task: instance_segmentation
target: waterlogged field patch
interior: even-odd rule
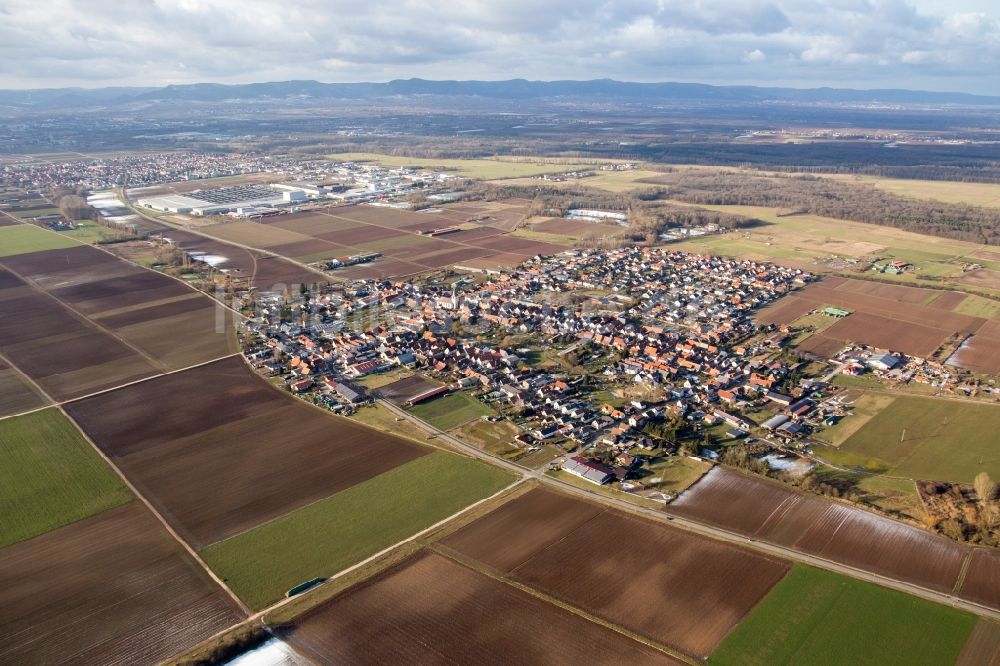
[[[810,553],[838,562],[943,592],[951,592],[968,551],[967,547],[914,527],[853,507],[798,493],[777,483],[764,481],[722,468],[716,467],[669,505],[670,512]]]

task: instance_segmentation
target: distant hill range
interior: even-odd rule
[[[292,101],[321,103],[339,100],[384,101],[439,97],[453,99],[523,101],[629,101],[648,104],[679,102],[729,104],[789,103],[794,104],[850,104],[1000,106],[1000,97],[946,92],[934,92],[891,89],[865,90],[822,88],[801,89],[746,86],[718,86],[689,83],[639,83],[602,79],[582,81],[531,81],[520,79],[501,81],[439,81],[408,79],[377,83],[323,83],[315,81],[292,81],[229,85],[207,83],[158,87],[67,88],[27,90],[0,90],[0,106],[37,111],[181,102],[189,103],[266,102]]]

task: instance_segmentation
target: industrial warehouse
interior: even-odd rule
[[[311,198],[326,196],[325,188],[308,183],[281,183],[267,187],[256,185],[240,185],[208,190],[201,190],[185,194],[164,195],[136,200],[138,205],[155,210],[173,213],[183,213],[200,216],[235,212],[239,214],[251,214],[260,212],[265,209],[290,206],[307,201]]]

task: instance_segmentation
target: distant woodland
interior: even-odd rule
[[[1000,210],[967,205],[906,198],[882,191],[870,186],[839,182],[812,176],[789,176],[767,177],[727,171],[676,171],[653,179],[664,191],[668,198],[699,205],[739,205],[783,208],[792,212],[807,213],[860,222],[889,226],[915,232],[962,240],[996,245],[1000,244]]]

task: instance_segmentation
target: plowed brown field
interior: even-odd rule
[[[833,277],[828,277],[821,281],[794,292],[758,312],[755,318],[764,323],[788,324],[813,309],[831,306],[847,310],[853,313],[838,321],[818,335],[809,336],[799,348],[823,356],[831,355],[850,342],[886,349],[925,358],[954,335],[968,335],[978,332],[988,320],[951,311],[966,299],[965,294]],[[978,365],[968,368],[981,370],[990,365],[971,352],[968,357]],[[989,339],[982,346],[997,350]]]
[[[0,664],[123,664],[153,663],[174,656],[243,618],[236,605],[185,552],[139,502],[132,502],[4,549],[0,558],[0,646]]]
[[[969,548],[944,538],[905,524],[853,507],[798,493],[777,484],[757,479],[717,466],[667,507],[671,513],[692,518],[858,568],[944,592],[952,591]]]
[[[534,490],[452,535],[444,544],[465,556],[475,558],[540,591],[653,640],[699,658],[706,657],[731,628],[781,579],[791,566],[786,562],[650,521],[543,490]]]
[[[209,298],[167,276],[146,270],[87,245],[62,250],[23,254],[2,260],[5,265],[23,275],[23,280],[0,268],[0,315],[0,345],[12,364],[31,377],[57,400],[70,399],[160,373],[165,369],[179,369],[236,352],[232,315]]]
[[[235,357],[68,404],[66,410],[185,537],[199,548],[251,528],[425,454],[425,448],[323,412],[269,387]]]
[[[423,552],[331,600],[281,631],[284,638],[318,663],[355,664],[538,664],[576,666],[583,664],[645,664],[678,665],[683,663],[621,634],[435,554]]]
[[[1000,610],[1000,551],[984,548],[978,548],[973,551],[972,557],[959,596],[991,607]]]

